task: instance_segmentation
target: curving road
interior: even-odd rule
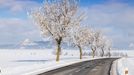
[[[99,59],[87,61],[79,63],[78,63],[71,65],[67,66],[57,69],[50,71],[49,71],[38,75],[110,75],[110,71],[112,62],[118,58],[105,58],[103,59]]]

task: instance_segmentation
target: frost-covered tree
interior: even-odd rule
[[[99,49],[100,45],[100,40],[102,35],[100,31],[94,31],[92,37],[91,41],[89,42],[92,42],[88,44],[90,45],[93,55],[92,53],[93,59],[95,57],[95,53],[98,47]]]
[[[82,48],[86,46],[88,38],[90,35],[90,30],[88,28],[77,26],[79,27],[75,27],[75,29],[70,29],[69,34],[70,32],[69,36],[70,35],[68,38],[68,40],[71,40],[69,42],[75,46],[79,48],[80,58],[81,60],[82,58],[82,53],[83,55]]]
[[[109,40],[109,38],[106,42],[107,53],[108,57],[111,57],[111,53],[112,45],[112,40]]]
[[[51,39],[55,40],[57,47],[56,56],[57,54],[56,59],[56,61],[59,61],[60,57],[61,48],[61,44],[63,40],[66,36],[68,36],[67,32],[70,28],[80,24],[80,22],[82,19],[82,15],[78,15],[77,13],[78,7],[78,0],[45,0],[44,5],[41,7],[31,12],[31,15],[35,22],[36,23],[39,25],[41,32],[41,33],[43,36],[53,38]]]
[[[104,36],[103,35],[100,39],[99,43],[99,47],[101,51],[100,54],[100,55],[102,58],[105,54],[106,52],[109,57],[111,56],[110,52],[112,44],[112,42]]]
[[[106,49],[107,43],[106,42],[106,38],[105,37],[101,37],[99,43],[100,51],[101,49],[100,56],[103,57]]]

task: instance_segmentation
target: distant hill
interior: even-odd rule
[[[28,39],[24,40],[21,44],[18,45],[20,49],[39,49],[50,48],[54,47],[52,46],[55,44],[50,41],[32,41]]]
[[[0,49],[48,49],[55,48],[55,42],[53,42],[48,40],[42,41],[44,40],[40,41],[33,41],[29,39],[25,39],[25,40],[16,45],[12,44],[2,45],[0,45]],[[69,48],[74,49],[74,47],[73,46],[68,44],[64,42],[63,41],[62,45],[61,45],[63,49],[71,49]]]

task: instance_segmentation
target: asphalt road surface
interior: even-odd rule
[[[79,63],[78,63],[71,65],[60,68],[53,70],[40,74],[38,75],[110,75],[110,71],[111,67],[113,61],[117,59],[118,58],[106,58],[102,59],[99,59],[87,61]]]

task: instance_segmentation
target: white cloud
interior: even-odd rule
[[[37,1],[31,0],[0,0],[0,9],[1,11],[5,11],[7,15],[7,12],[9,16],[10,14],[10,17],[9,17],[5,15],[4,14],[5,18],[4,17],[0,17],[0,38],[1,36],[0,41],[1,41],[0,44],[18,43],[20,41],[26,39],[24,38],[28,38],[31,39],[36,40],[40,38],[40,35],[38,27],[33,24],[30,20],[26,18],[27,15],[25,14],[29,11],[27,10],[30,10],[35,7],[39,6],[39,3],[35,2]]]
[[[0,21],[0,25],[3,26],[8,26],[19,25],[23,25],[23,24],[28,22],[24,22],[26,21],[18,18],[1,18]]]
[[[133,15],[134,11],[134,6],[130,6],[130,5],[123,3],[113,2],[111,3],[101,4],[89,6],[87,11],[88,13],[87,12],[88,16],[88,19],[85,21],[83,22],[87,22],[88,25],[90,25],[95,28],[102,29],[104,32],[105,30],[106,35],[107,35],[113,39],[114,43],[115,46],[118,47],[122,47],[126,48],[129,44],[130,42],[134,42],[134,35],[133,37],[134,33],[133,31],[134,27],[134,13]]]
[[[89,7],[89,8],[88,12],[89,16],[88,20],[92,23],[94,24],[103,25],[108,25],[112,23],[118,25],[116,24],[123,26],[123,25],[126,26],[126,24],[130,23],[134,24],[134,20],[133,22],[134,17],[133,12],[134,14],[134,7],[128,5],[123,3],[122,4],[120,3],[114,3],[110,4],[96,5]]]
[[[0,36],[1,36],[0,41],[1,41],[0,44],[16,43],[18,43],[20,41],[26,39],[24,38],[29,38],[33,40],[36,40],[40,38],[40,35],[38,27],[33,24],[32,23],[32,22],[27,19],[23,20],[25,19],[13,18],[9,18],[1,19],[0,17],[0,33],[1,31]]]
[[[36,2],[31,0],[23,0],[25,1],[21,0],[0,0],[0,8],[6,8],[10,10],[10,11],[14,13],[15,12],[19,12],[27,10],[40,5],[39,4],[39,3]]]
[[[14,12],[18,11],[18,12],[23,10],[23,7],[20,5],[16,5],[18,4],[15,5],[10,8],[12,12]]]

